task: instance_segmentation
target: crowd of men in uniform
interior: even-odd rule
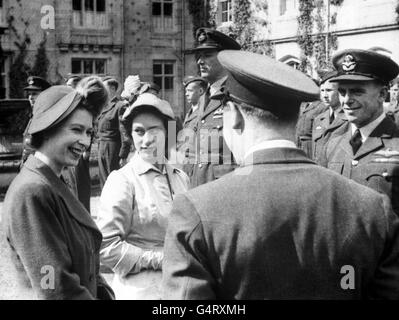
[[[399,108],[397,100],[384,107],[390,84],[392,96],[398,87],[399,66],[387,56],[370,50],[350,49],[339,52],[331,59],[335,69],[322,72],[319,89],[310,78],[298,71],[264,56],[243,51],[235,40],[213,29],[199,28],[196,34],[196,45],[192,50],[199,68],[200,76],[187,77],[184,83],[187,101],[192,105],[185,118],[177,146],[184,159],[183,167],[190,179],[192,189],[187,194],[175,197],[165,244],[164,286],[168,292],[167,298],[207,299],[212,298],[361,298],[365,297],[399,298],[399,290]],[[104,178],[112,171],[125,163],[131,142],[119,129],[121,114],[129,102],[122,102],[115,96],[119,84],[112,79],[103,79],[112,93],[110,103],[100,116],[98,126],[100,175]],[[340,288],[341,268],[345,265],[354,266],[356,287]],[[216,135],[217,143],[212,143]]]

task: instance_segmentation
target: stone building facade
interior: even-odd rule
[[[69,74],[87,75],[91,74],[115,76],[122,84],[127,75],[139,74],[142,81],[154,81],[162,87],[162,96],[170,102],[178,116],[183,117],[185,111],[182,81],[185,75],[196,71],[194,62],[184,54],[185,49],[191,47],[193,43],[191,18],[183,0],[47,0],[2,0],[0,4],[0,27],[3,22],[5,31],[1,39],[1,43],[3,51],[2,82],[6,89],[5,96],[9,97],[10,82],[8,76],[11,64],[18,52],[15,42],[20,42],[26,33],[32,41],[28,44],[26,62],[32,67],[39,43],[46,37],[46,53],[49,60],[48,80],[54,84],[61,84]]]

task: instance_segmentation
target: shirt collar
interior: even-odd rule
[[[137,174],[142,175],[152,170],[160,174],[166,174],[167,172],[171,173],[179,170],[172,165],[171,165],[165,157],[164,162],[165,166],[164,164],[162,171],[160,170],[152,164],[142,159],[140,155],[136,152],[135,152],[132,158],[129,162],[129,164],[130,164],[134,167]]]
[[[223,83],[226,81],[227,77],[227,76],[224,77],[218,80],[211,85],[209,90],[211,98],[216,92],[218,92],[219,91]]]
[[[297,147],[293,141],[282,139],[278,140],[269,140],[263,141],[251,147],[246,153],[244,158],[246,158],[251,154],[257,151],[266,149],[279,148],[297,148]]]
[[[356,130],[357,129],[359,129],[360,132],[362,137],[362,142],[364,143],[365,141],[380,123],[384,120],[385,116],[385,114],[383,111],[382,113],[378,118],[366,125],[360,128],[357,128],[352,122],[351,124],[351,128],[352,136]]]

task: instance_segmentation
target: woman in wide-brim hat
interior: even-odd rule
[[[108,287],[99,274],[99,251],[102,239],[101,234],[89,213],[70,190],[62,178],[63,167],[76,166],[82,154],[89,145],[91,138],[93,119],[99,112],[108,99],[106,90],[99,77],[88,77],[82,81],[76,90],[66,86],[54,86],[42,92],[35,101],[35,111],[27,133],[31,134],[31,144],[35,149],[34,155],[30,155],[19,174],[12,182],[5,197],[3,211],[5,218],[6,233],[12,259],[16,267],[19,287],[24,292],[33,293],[34,297],[41,299],[108,299],[113,297],[112,290]]]
[[[150,93],[142,93],[137,99],[126,111],[123,117],[126,130],[131,133],[135,149],[135,153],[127,164],[123,168],[112,172],[108,177],[101,194],[98,218],[98,225],[103,235],[103,242],[100,254],[102,263],[114,271],[115,275],[112,286],[115,292],[116,299],[159,299],[162,269],[164,239],[167,220],[175,194],[182,193],[188,189],[189,181],[185,173],[170,164],[166,159],[168,142],[168,121],[174,121],[174,114],[169,103]]]

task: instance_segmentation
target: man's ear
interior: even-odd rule
[[[388,90],[387,86],[383,86],[380,90],[379,97],[382,101],[383,102],[385,101],[388,95]]]
[[[233,124],[232,128],[236,130],[240,130],[240,132],[242,132],[244,128],[244,123],[245,125],[243,114],[241,109],[239,108],[237,104],[233,103],[231,103],[232,120],[232,124]]]

